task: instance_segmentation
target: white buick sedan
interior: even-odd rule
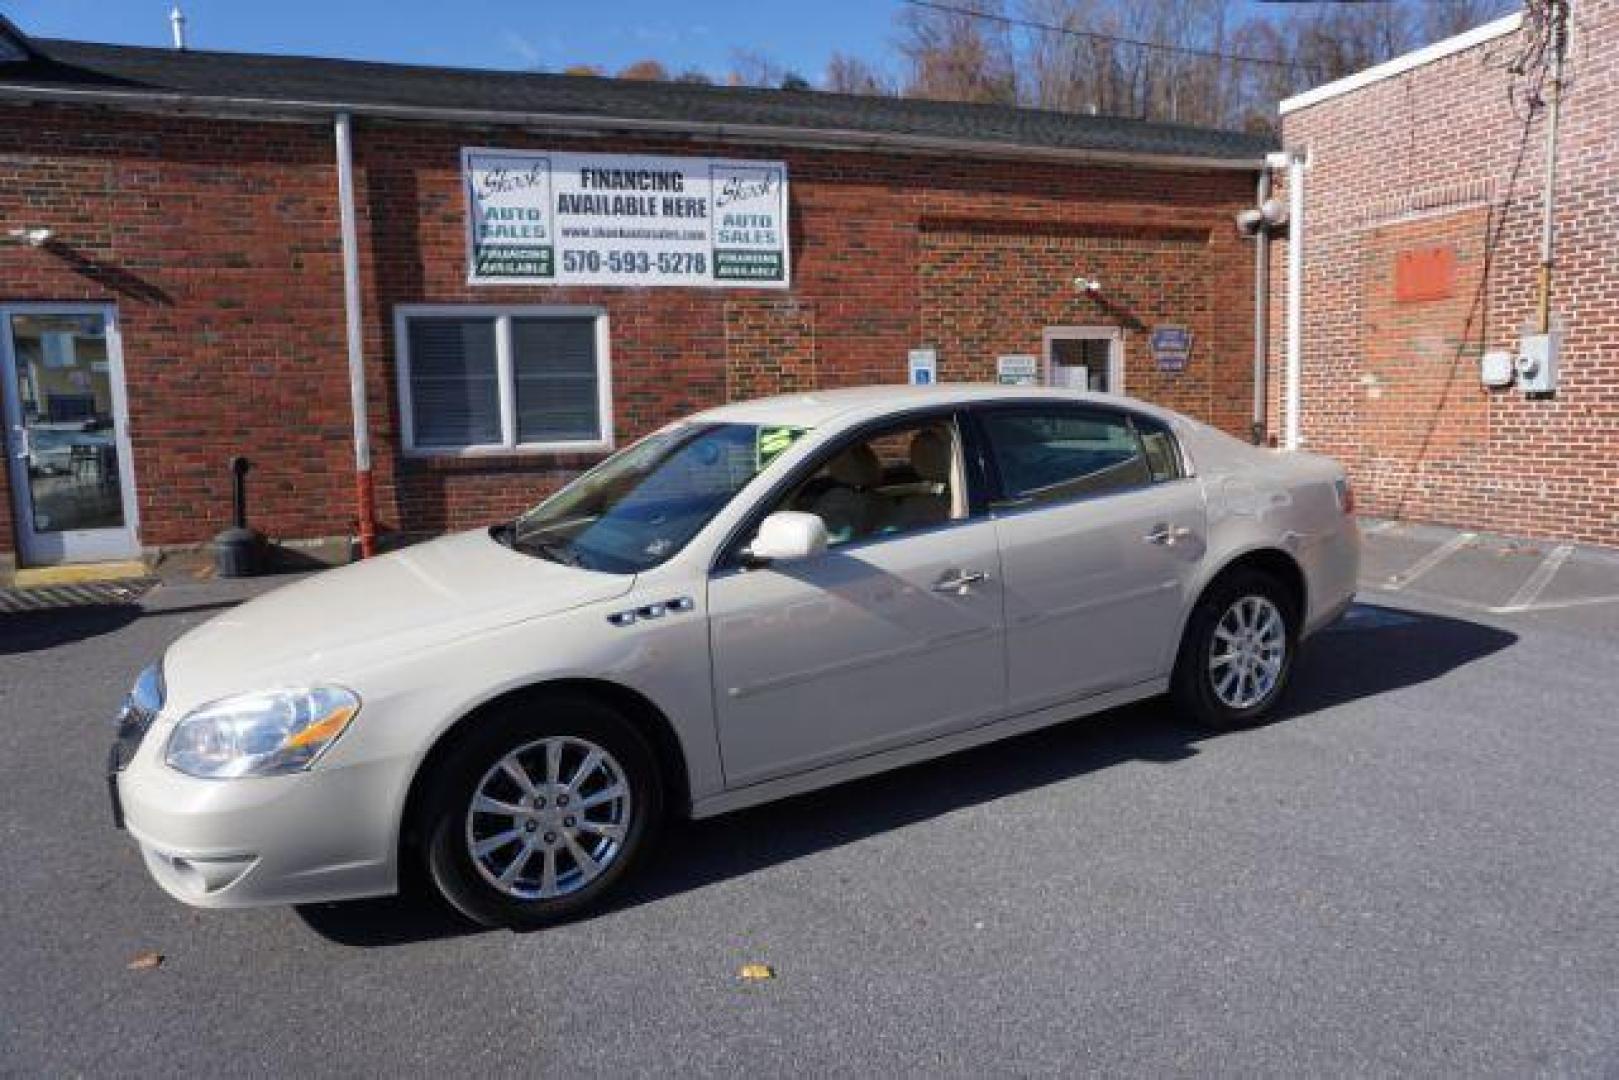
[[[837,390],[728,405],[670,425],[618,453],[518,518],[326,573],[256,599],[185,635],[137,679],[123,712],[109,770],[115,807],[160,885],[182,901],[210,908],[309,902],[392,893],[412,864],[462,913],[485,924],[532,928],[575,914],[606,898],[644,856],[667,815],[711,816],[986,743],[1167,692],[1187,719],[1218,729],[1254,724],[1275,709],[1301,641],[1343,613],[1355,588],[1360,548],[1344,471],[1321,456],[1258,450],[1181,415],[1122,397],[1010,387],[944,386]]]

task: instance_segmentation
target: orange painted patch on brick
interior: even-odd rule
[[[1453,295],[1456,269],[1456,252],[1454,247],[1444,246],[1412,249],[1399,252],[1395,260],[1395,300],[1404,303],[1444,299]]]

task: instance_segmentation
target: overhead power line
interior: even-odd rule
[[[1069,27],[1023,18],[1018,18],[930,0],[901,0],[910,6],[944,13],[975,18],[1012,27],[1035,30],[1154,51],[1302,71],[1311,74],[1315,66],[1296,61],[1221,52],[1213,50],[1171,45]]]

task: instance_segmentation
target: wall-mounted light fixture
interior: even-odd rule
[[[1239,235],[1246,237],[1255,237],[1262,229],[1268,231],[1286,224],[1288,218],[1287,207],[1279,200],[1267,198],[1261,205],[1241,211],[1236,215],[1235,222]]]
[[[14,242],[36,248],[43,247],[53,237],[53,231],[46,227],[16,227],[8,229],[7,234]]]

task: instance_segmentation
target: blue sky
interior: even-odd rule
[[[558,69],[574,62],[595,63],[612,72],[640,58],[655,57],[675,71],[696,67],[721,77],[730,67],[734,49],[754,49],[817,81],[831,52],[844,51],[880,64],[889,58],[897,0],[596,0],[456,0],[452,3],[413,0],[182,0],[192,47],[257,52],[283,52],[405,62],[514,69]],[[169,0],[5,0],[2,11],[27,34],[132,44],[167,45]]]

